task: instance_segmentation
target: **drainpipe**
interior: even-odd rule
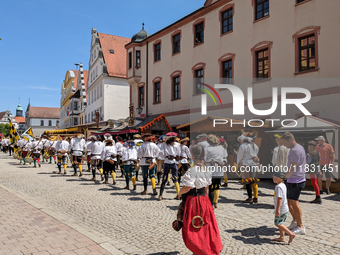
[[[146,117],[148,117],[148,40],[146,43],[146,48],[147,46],[146,51]]]

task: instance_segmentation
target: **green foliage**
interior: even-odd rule
[[[4,138],[5,137],[9,136],[10,132],[10,125],[8,124],[0,124],[0,133],[3,133],[4,134]]]

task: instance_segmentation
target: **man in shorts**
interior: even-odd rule
[[[326,178],[326,191],[325,189],[326,194],[330,194],[330,190],[329,189],[331,185],[331,180],[332,176],[330,170],[330,165],[334,163],[335,159],[334,149],[333,149],[332,145],[326,143],[325,139],[322,135],[315,139],[317,140],[318,144],[316,148],[316,149],[320,154],[320,159],[319,163],[320,171],[318,181],[318,185],[320,189],[320,193],[322,194],[322,184],[323,172]]]
[[[293,220],[288,228],[295,234],[305,235],[306,233],[305,229],[302,222],[302,210],[299,204],[299,198],[301,191],[305,186],[306,179],[305,178],[306,153],[303,147],[295,141],[294,135],[289,132],[285,132],[281,138],[283,145],[291,149],[288,155],[288,161],[287,165],[289,170],[286,174],[286,178],[288,178],[286,182],[287,190],[287,195],[289,210],[293,218]]]

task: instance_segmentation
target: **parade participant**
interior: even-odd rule
[[[34,166],[32,167],[36,168],[36,163],[38,160],[38,166],[41,167],[40,160],[40,151],[42,150],[43,146],[42,142],[38,139],[40,139],[39,136],[36,136],[35,139],[35,141],[31,143],[30,148],[33,154],[33,158]]]
[[[219,145],[220,141],[215,135],[209,134],[206,140],[208,142],[210,146],[205,148],[205,157],[206,165],[209,166],[213,166],[214,168],[211,175],[212,175],[212,183],[209,187],[209,193],[208,195],[212,205],[217,209],[217,205],[219,196],[219,191],[221,184],[221,180],[223,177],[223,171],[222,167],[228,162],[224,161],[223,161],[225,153],[223,146]]]
[[[118,136],[116,137],[117,143],[116,142],[117,156],[117,167],[118,169],[118,164],[121,170],[121,176],[119,177],[123,178],[124,176],[124,171],[123,164],[121,158],[122,157],[124,148],[122,140],[124,140],[120,137]]]
[[[26,165],[26,159],[25,159],[29,151],[30,146],[31,148],[31,143],[28,139],[24,145],[23,143],[22,150],[22,154],[24,165]]]
[[[203,133],[204,134],[201,134],[196,137],[197,143],[197,145],[199,145],[203,147],[204,149],[209,146],[210,146],[208,142],[206,141],[207,137],[207,134]]]
[[[21,137],[18,141],[17,143],[18,149],[18,156],[21,157],[22,157],[22,152],[24,145],[25,147],[26,141],[26,140]],[[20,164],[22,164],[22,160],[20,158]]]
[[[282,144],[280,140],[281,136],[277,134],[275,134],[274,137],[275,137],[275,141],[277,145],[273,150],[272,153],[272,161],[271,161],[273,166],[274,166],[278,165],[276,164],[278,151],[280,147],[281,143]]]
[[[64,167],[64,174],[68,173],[67,172],[67,165],[66,161],[68,153],[69,148],[69,144],[65,139],[65,137],[60,137],[59,135],[58,140],[59,140],[56,144],[57,155],[58,163],[58,167],[59,171],[58,174],[61,174],[61,165],[65,166]]]
[[[319,167],[321,171],[319,175],[318,182],[320,189],[322,190],[322,182],[323,172],[326,178],[326,191],[325,189],[326,194],[330,194],[331,179],[332,177],[331,172],[330,165],[333,165],[335,160],[335,155],[333,147],[330,144],[326,143],[325,139],[322,135],[315,139],[317,140],[318,144],[316,148],[316,149],[320,154],[320,158]],[[321,194],[324,194],[323,193],[321,190]]]
[[[287,200],[287,189],[285,183],[284,185],[285,174],[282,172],[275,172],[273,178],[273,182],[278,185],[275,186],[274,199],[274,203],[275,213],[274,222],[275,226],[279,228],[280,233],[280,237],[272,240],[274,241],[285,242],[285,234],[286,232],[289,236],[289,240],[288,244],[290,244],[293,240],[295,238],[295,234],[290,231],[283,223],[284,223],[287,217],[287,214],[289,211]]]
[[[309,141],[308,144],[308,151],[306,161],[309,166],[310,177],[314,190],[316,194],[316,198],[312,201],[309,203],[312,203],[321,204],[322,202],[320,195],[320,190],[317,182],[317,178],[316,173],[318,170],[320,158],[320,154],[316,149],[317,143],[314,141]]]
[[[204,148],[201,146],[193,146],[191,152],[194,163],[194,167],[190,168],[182,178],[182,182],[183,186],[179,194],[182,199],[177,216],[177,220],[173,224],[174,229],[178,231],[182,228],[182,234],[183,240],[187,248],[196,255],[211,254],[218,254],[222,251],[223,247],[216,219],[207,194],[209,185],[211,185],[211,177],[210,172],[204,171],[197,171],[197,167],[199,168],[204,166],[204,157],[205,159]]]
[[[48,148],[45,146],[47,146],[49,141],[48,140],[48,136],[46,135],[42,135],[41,139],[40,140],[42,144],[43,147],[42,148],[41,152],[42,162],[46,162],[45,161],[44,155]]]
[[[89,147],[89,146],[92,142],[90,138],[88,138],[85,145],[86,156],[87,162],[87,168],[88,166],[87,172],[90,172],[91,170],[91,151]]]
[[[142,193],[141,194],[146,196],[147,192],[148,176],[151,180],[151,182],[153,191],[153,195],[157,195],[155,178],[156,164],[156,159],[159,155],[160,151],[157,145],[152,142],[152,134],[148,133],[143,135],[143,140],[144,140],[143,144],[139,147],[138,152],[138,156],[140,159],[140,165],[142,170],[143,178],[143,183],[144,189]]]
[[[228,164],[228,150],[227,152],[228,145],[226,141],[222,138],[219,138],[220,142],[220,145],[223,147],[224,151],[223,162],[227,162],[225,163]],[[224,175],[224,181],[225,183],[221,186],[228,187],[228,179],[227,172],[225,172]]]
[[[165,143],[163,149],[163,153],[165,158],[164,165],[164,170],[161,187],[160,188],[160,193],[159,200],[161,200],[164,198],[162,197],[165,187],[168,178],[171,171],[171,178],[175,186],[177,195],[174,199],[179,199],[179,193],[180,189],[178,181],[178,172],[176,164],[176,158],[179,159],[180,151],[179,153],[178,148],[175,144],[175,138],[174,136],[170,136]]]
[[[12,156],[13,146],[12,141],[11,143],[11,139],[8,139],[7,143],[9,154],[9,156]]]
[[[78,176],[77,171],[77,165],[79,168],[79,177],[83,176],[82,175],[82,158],[83,152],[85,148],[85,140],[83,139],[84,135],[80,133],[78,133],[77,132],[76,137],[72,138],[70,144],[70,148],[69,150],[72,154],[72,160],[74,171],[73,177],[74,176]]]
[[[51,136],[46,144],[46,147],[48,151],[50,156],[49,160],[49,164],[52,164],[52,157],[54,160],[55,165],[57,163],[56,154],[56,150],[57,138],[55,136]]]
[[[259,160],[257,155],[259,150],[257,145],[254,143],[252,138],[243,135],[237,139],[241,142],[237,155],[237,165],[243,169],[242,173],[246,186],[248,197],[243,203],[258,203],[258,186],[256,176],[257,167],[259,163]],[[254,200],[252,197],[252,189],[254,193]]]
[[[124,166],[126,185],[125,189],[129,190],[129,181],[131,178],[131,180],[133,184],[133,190],[137,190],[136,189],[135,170],[137,161],[138,153],[136,147],[135,149],[135,144],[133,140],[128,140],[126,143],[128,147],[128,148],[125,149],[123,154],[122,159]]]
[[[96,181],[96,169],[98,169],[100,173],[101,177],[101,181],[105,180],[104,179],[103,170],[101,164],[101,158],[102,152],[105,146],[101,141],[97,141],[97,138],[94,136],[92,136],[90,137],[93,142],[88,146],[88,150],[90,147],[91,151],[91,164],[93,179],[92,177],[91,181]]]
[[[164,135],[159,138],[157,146],[159,147],[160,151],[159,155],[157,159],[157,181],[158,179],[157,185],[160,185],[161,180],[161,176],[163,172],[165,156],[164,158],[163,149],[163,148],[167,138],[165,135]]]
[[[305,228],[302,221],[302,210],[299,204],[299,197],[303,188],[305,187],[306,178],[305,177],[306,155],[304,148],[296,142],[293,134],[287,132],[282,135],[281,140],[286,147],[291,149],[288,156],[288,163],[287,165],[289,169],[286,175],[287,181],[286,181],[289,210],[293,218],[293,220],[288,228],[295,234],[305,235],[306,233]]]
[[[181,177],[186,173],[189,168],[189,164],[188,160],[191,159],[191,154],[189,149],[188,146],[187,146],[190,139],[187,137],[180,140],[179,155],[180,158],[178,168],[178,177],[179,175],[178,182],[180,185],[181,181]]]
[[[105,146],[102,151],[101,158],[103,162],[103,166],[105,182],[104,180],[103,184],[108,184],[109,172],[112,177],[114,186],[116,183],[116,176],[115,167],[117,163],[117,152],[115,144],[113,139],[112,136],[107,136],[106,140],[104,141],[105,145]]]
[[[138,152],[139,148],[143,142],[141,135],[137,134],[136,134],[132,137],[134,138],[134,142],[136,145],[137,152]],[[139,162],[140,158],[139,160],[138,158],[135,172],[136,176],[136,181],[138,181],[138,174],[140,167]]]

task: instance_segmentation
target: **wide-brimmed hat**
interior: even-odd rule
[[[321,140],[325,141],[325,140],[324,136],[320,136],[314,140]]]
[[[185,141],[190,141],[190,138],[188,137],[186,137],[182,139],[181,138],[180,143],[181,143]]]
[[[309,140],[307,144],[313,146],[317,146],[317,143],[313,140],[310,141]]]
[[[154,135],[150,133],[146,133],[142,135],[143,139],[145,137],[150,137]]]
[[[200,134],[195,138],[198,140],[207,138],[207,134],[203,133],[201,134]]]
[[[132,136],[134,137],[133,138],[137,139],[141,139],[142,138],[140,134],[136,134]]]
[[[274,134],[274,137],[278,139],[281,139],[281,135],[277,134]]]
[[[94,140],[96,141],[97,139],[97,137],[93,135],[92,134],[89,138],[89,139]]]
[[[211,134],[207,136],[207,142],[208,142],[212,144],[218,144],[219,142],[219,140],[216,135]]]

